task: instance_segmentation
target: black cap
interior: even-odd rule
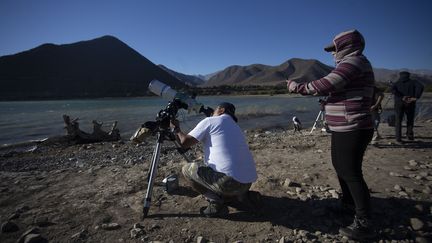
[[[336,51],[336,48],[334,43],[332,43],[328,45],[323,49],[327,52],[331,52]]]
[[[221,103],[217,106],[225,109],[224,113],[230,115],[236,123],[237,121],[238,123],[238,120],[236,116],[235,115],[235,106],[232,104],[227,102],[223,102]]]

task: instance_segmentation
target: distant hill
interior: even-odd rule
[[[245,66],[231,66],[219,72],[208,80],[203,86],[234,85],[276,85],[284,83],[286,79],[291,79],[301,81],[308,81],[322,77],[329,73],[332,69],[332,67],[326,65],[316,60],[308,60],[296,58],[293,58],[277,66],[271,66],[260,64],[256,64]]]
[[[388,86],[390,81],[394,82],[398,80],[399,76],[399,72],[403,71],[407,71],[411,73],[411,77],[419,81],[425,85],[432,85],[432,71],[428,70],[416,70],[404,69],[392,70],[380,68],[374,68],[374,72],[376,81],[384,85],[384,84]]]
[[[52,44],[44,44],[36,48],[13,55],[4,56],[0,57],[0,100],[12,100],[57,98],[110,97],[141,96],[147,94],[147,88],[150,81],[156,79],[168,84],[175,88],[180,89],[186,86],[175,77],[154,64],[143,56],[113,36],[103,36],[103,37],[87,41],[83,41],[71,44],[58,45]]]
[[[312,59],[307,60],[298,58],[294,58],[276,66],[271,66],[260,64],[256,64],[244,66],[234,65],[228,67],[212,76],[207,82],[202,85],[204,87],[227,85],[237,85],[241,86],[252,85],[270,85],[268,86],[283,84],[286,79],[292,79],[301,82],[309,81],[318,79],[328,74],[334,67],[326,65],[316,60]],[[378,68],[374,68],[375,79],[381,86],[385,86],[389,85],[389,81],[395,81],[398,79],[400,71],[408,71],[412,73],[412,77],[426,85],[432,85],[432,71],[428,70],[413,70],[405,69],[393,70]]]
[[[170,69],[165,66],[160,64],[158,66],[172,75],[178,79],[182,82],[189,86],[196,86],[201,85],[205,83],[205,80],[202,78],[205,76],[199,76],[183,74]]]

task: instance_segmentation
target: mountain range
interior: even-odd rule
[[[245,86],[250,85],[266,85],[271,86],[284,84],[286,79],[293,79],[301,82],[317,79],[329,73],[334,68],[316,60],[308,59],[292,58],[279,65],[273,66],[262,64],[254,64],[245,66],[233,65],[209,75],[189,75],[180,73],[161,65],[156,65],[139,53],[115,37],[111,36],[105,36],[91,40],[61,45],[45,44],[17,54],[0,57],[0,100],[18,100],[72,98],[121,97],[150,95],[147,86],[151,80],[156,79],[165,83],[177,90],[183,90],[191,86],[200,86],[207,87],[225,85]],[[387,83],[391,80],[396,80],[400,70],[374,69],[377,82]],[[432,84],[432,70],[410,70],[415,78],[426,84]]]

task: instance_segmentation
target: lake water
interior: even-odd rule
[[[40,101],[26,101],[0,102],[0,145],[16,143],[25,141],[42,139],[47,137],[65,134],[64,125],[62,115],[67,114],[73,119],[78,117],[81,129],[87,132],[92,133],[92,119],[103,123],[103,130],[108,131],[114,121],[118,121],[118,126],[123,139],[128,139],[143,122],[155,120],[156,115],[160,110],[165,108],[168,102],[160,97],[145,97],[141,98],[129,98],[107,99]],[[207,106],[214,107],[223,100],[235,104],[240,127],[245,130],[250,129],[280,126],[287,128],[292,126],[291,120],[294,115],[300,119],[305,127],[310,127],[314,122],[319,111],[318,97],[306,97],[281,95],[283,96],[198,96],[197,100]],[[188,131],[194,127],[198,121],[204,118],[204,114],[188,114],[186,110],[180,110],[178,114],[183,130]],[[424,107],[431,107],[429,102]],[[430,108],[426,113],[432,114]]]

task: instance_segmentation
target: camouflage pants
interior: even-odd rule
[[[203,187],[219,196],[224,197],[228,197],[240,195],[247,192],[251,186],[251,183],[242,183],[238,182],[231,177],[219,172],[214,171],[213,169],[200,163],[189,163],[182,167],[182,172],[186,179],[198,184],[199,186]]]

